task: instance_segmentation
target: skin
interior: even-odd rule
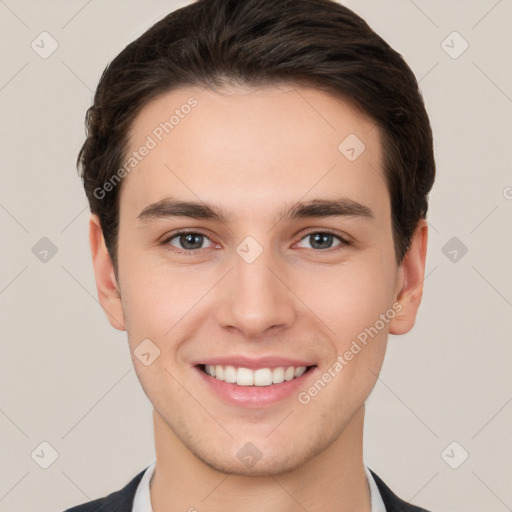
[[[199,87],[170,91],[149,102],[134,121],[130,139],[131,150],[139,148],[156,127],[193,95],[199,104],[136,167],[124,180],[121,191],[117,278],[104,242],[98,218],[90,216],[90,242],[99,299],[113,327],[127,331],[134,367],[140,382],[154,409],[153,416],[157,467],[151,483],[151,499],[154,512],[181,510],[220,511],[290,511],[309,510],[370,511],[370,497],[362,459],[364,404],[375,383],[384,358],[388,334],[404,334],[412,328],[422,296],[427,239],[426,221],[419,222],[404,262],[397,267],[392,236],[390,198],[383,178],[381,143],[378,128],[344,102],[318,90],[285,84],[262,88],[224,87],[216,92]],[[343,355],[361,332],[399,302],[401,310],[306,406],[298,402],[296,393],[275,406],[251,409],[226,403],[202,382],[192,364],[198,359],[229,354],[258,356],[276,355],[313,361],[317,366],[307,382],[306,390]],[[369,207],[374,217],[338,216],[281,220],[282,211],[293,202],[345,197]],[[167,197],[213,204],[230,215],[228,222],[180,217],[155,218],[142,222],[138,217],[144,208]],[[162,244],[180,228],[206,235],[199,250],[190,256],[178,237]],[[367,147],[352,163],[337,148],[349,134],[355,134]],[[160,349],[160,356],[147,367],[132,352],[147,337]],[[249,265],[235,250],[248,235],[253,237],[264,251]],[[236,454],[249,441],[263,454],[255,465],[247,468]],[[335,237],[321,249],[309,235],[328,231],[349,239],[348,246]]]

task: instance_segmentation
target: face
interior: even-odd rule
[[[406,288],[421,284],[425,246],[415,244],[403,267],[396,266],[392,233],[390,201],[383,174],[380,135],[374,124],[356,113],[349,105],[319,90],[282,85],[263,88],[224,88],[216,92],[199,88],[181,89],[166,93],[146,105],[134,122],[130,138],[130,155],[137,151],[137,163],[123,180],[121,192],[117,284],[95,218],[91,222],[91,242],[100,297],[114,327],[127,330],[134,367],[145,393],[153,404],[160,437],[183,447],[210,466],[223,471],[249,475],[274,474],[297,468],[339,441],[361,411],[381,368],[389,332],[405,332],[413,325],[420,289],[414,293],[415,302],[405,295]]]

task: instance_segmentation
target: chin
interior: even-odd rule
[[[290,437],[287,444],[282,440],[276,443],[270,443],[268,439],[257,439],[253,442],[245,440],[240,442],[235,442],[230,446],[225,444],[222,450],[210,449],[206,451],[200,449],[206,447],[189,447],[196,457],[209,467],[222,473],[240,476],[259,476],[263,477],[278,476],[302,467],[329,446],[330,441],[325,439],[323,443],[310,437],[307,443],[291,442]],[[299,444],[300,449],[296,449]]]
[[[251,462],[245,463],[239,460],[236,453],[232,459],[221,458],[208,460],[202,459],[205,464],[219,472],[236,476],[265,477],[277,476],[291,471],[303,465],[304,461],[296,452],[292,457],[285,455],[280,456],[275,454],[269,459],[262,456],[258,461],[253,464]]]

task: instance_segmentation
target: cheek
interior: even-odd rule
[[[185,313],[185,308],[193,299],[197,300],[198,289],[197,274],[189,269],[176,267],[172,269],[158,258],[151,258],[141,252],[138,255],[135,251],[131,254],[126,254],[119,257],[122,264],[121,287],[123,306],[132,320],[132,328],[137,323],[141,322],[147,326],[154,325],[155,329],[169,329],[177,319]]]
[[[319,406],[324,403],[327,411],[329,404],[340,403],[340,397],[343,397],[343,404],[337,409],[341,421],[347,410],[356,410],[364,401],[374,386],[385,356],[389,322],[394,317],[393,302],[393,280],[382,274],[378,265],[371,272],[368,267],[357,269],[348,267],[334,277],[317,280],[316,294],[305,301],[318,316],[327,328],[325,338],[318,338],[323,345],[332,348],[322,372],[330,374],[324,377],[335,375],[324,398],[318,401]]]
[[[187,267],[170,269],[167,265],[147,262],[140,267],[125,268],[130,276],[122,290],[122,299],[129,342],[132,352],[145,339],[150,339],[158,348],[162,357],[156,362],[157,366],[164,365],[174,367],[179,357],[179,345],[194,336],[212,314],[211,293],[219,279],[217,273],[213,271],[204,272],[192,271]]]
[[[313,280],[310,276],[295,289],[302,289],[302,292],[297,293],[326,326],[332,335],[343,344],[349,342],[363,330],[373,325],[393,304],[394,290],[396,275],[392,261],[390,266],[383,258],[380,262],[376,260],[371,264],[355,264],[340,265],[338,269],[327,269],[323,272],[316,272]]]

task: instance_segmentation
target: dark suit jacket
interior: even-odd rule
[[[125,487],[118,491],[112,493],[105,497],[80,505],[68,509],[63,512],[131,512],[137,487],[145,471],[144,469],[128,483]],[[404,501],[395,495],[374,472],[370,470],[374,478],[383,500],[387,512],[429,512],[424,509],[410,504]]]

